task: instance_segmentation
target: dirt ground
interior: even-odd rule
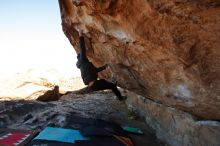
[[[71,93],[67,95],[62,96],[59,101],[48,102],[28,101],[23,100],[11,101],[0,101],[0,124],[5,125],[10,128],[21,129],[41,129],[52,123],[56,125],[56,126],[65,127],[69,116],[74,115],[85,117],[96,118],[115,121],[121,125],[125,125],[140,128],[144,133],[144,135],[138,135],[130,134],[136,146],[162,146],[167,145],[156,138],[153,130],[149,126],[144,123],[144,120],[138,117],[132,112],[127,110],[126,104],[117,100],[115,96],[111,92],[105,91],[88,94],[75,94]]]

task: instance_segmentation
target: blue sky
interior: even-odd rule
[[[21,72],[30,68],[56,68],[64,72],[68,73],[79,74],[78,70],[75,68],[76,58],[75,51],[62,31],[60,13],[58,4],[58,0],[0,0],[0,60],[1,74],[5,73],[6,74],[10,73]]]

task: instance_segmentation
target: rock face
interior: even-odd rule
[[[165,106],[163,104],[154,102],[145,98],[145,97],[129,92],[128,97],[127,103],[130,110],[144,118],[146,123],[152,127],[156,132],[157,137],[172,146],[220,146],[220,121],[203,120],[184,112],[178,110],[174,108]]]
[[[102,77],[113,82],[117,80],[119,86],[149,98],[153,100],[187,112],[202,118],[220,120],[220,77],[219,79],[220,71],[220,0],[205,0],[201,1],[183,0],[91,0],[59,0],[60,4],[63,30],[76,51],[79,52],[78,36],[77,29],[83,29],[85,33],[85,37],[86,45],[88,49],[87,54],[91,62],[98,66],[109,64],[110,68],[99,75]]]

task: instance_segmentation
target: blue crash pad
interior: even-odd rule
[[[89,140],[89,138],[87,137],[82,136],[78,130],[69,129],[59,128],[51,127],[47,127],[41,132],[40,132],[38,136],[33,139],[40,140],[57,141],[62,142],[75,143],[75,140]]]

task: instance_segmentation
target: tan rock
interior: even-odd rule
[[[49,90],[42,95],[37,98],[38,101],[42,101],[46,102],[51,101],[55,101],[60,99],[59,86],[55,86],[54,89],[50,90]]]
[[[77,31],[79,28],[84,30],[86,45],[88,49],[88,57],[97,66],[103,65],[107,63],[110,64],[110,69],[100,74],[100,76],[110,81],[117,80],[120,87],[128,89],[144,96],[190,113],[197,116],[209,119],[220,119],[220,77],[220,39],[220,0],[214,0],[193,1],[177,0],[169,0],[165,1],[161,0],[112,0],[108,1],[90,0],[79,1],[75,0],[64,0],[60,2],[63,31],[78,53],[79,51],[78,36]]]

